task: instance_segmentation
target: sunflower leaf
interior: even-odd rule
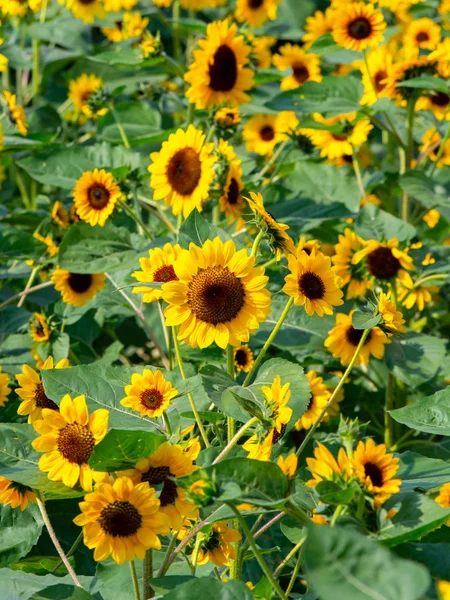
[[[126,430],[112,429],[107,434],[103,440],[95,447],[89,460],[89,464],[94,470],[101,471],[116,471],[133,468],[139,459],[149,456],[154,453],[158,446],[166,440],[165,436],[155,434],[148,431]]]

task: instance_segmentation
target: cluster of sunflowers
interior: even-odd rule
[[[131,600],[202,598],[277,598],[450,600],[450,576],[444,556],[450,548],[450,469],[446,437],[450,435],[449,285],[450,223],[450,1],[446,0],[333,0],[329,3],[289,0],[79,0],[1,0],[0,177],[0,522],[4,528],[0,580],[8,598],[61,597]]]

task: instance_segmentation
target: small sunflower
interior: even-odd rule
[[[306,53],[300,46],[291,44],[286,44],[279,49],[279,54],[274,54],[273,59],[274,66],[281,71],[289,70],[289,74],[281,81],[281,89],[286,91],[298,88],[307,81],[321,82],[322,78],[320,68],[320,59],[319,55]]]
[[[437,588],[440,595],[440,600],[450,600],[450,581],[440,580],[438,581],[437,582]],[[449,9],[450,11],[450,6]]]
[[[93,482],[105,475],[92,471],[91,467],[87,464],[94,448],[106,436],[108,424],[109,411],[105,409],[98,409],[89,416],[85,396],[81,395],[72,400],[69,395],[65,395],[60,402],[59,412],[48,408],[42,409],[42,420],[33,422],[33,426],[40,436],[33,440],[32,445],[35,450],[46,453],[40,457],[38,465],[41,471],[48,473],[49,481],[61,481],[68,487],[73,488],[79,482],[84,491],[91,491]]]
[[[129,12],[124,12],[123,16],[121,21],[116,22],[114,27],[105,27],[101,28],[102,33],[106,36],[108,40],[116,43],[124,41],[130,38],[141,37],[149,22],[149,18],[143,16],[137,11],[133,13]]]
[[[233,241],[222,242],[218,237],[213,240],[207,240],[201,249],[191,242],[189,251],[183,250],[174,266],[179,281],[172,281],[163,285],[163,298],[169,305],[164,312],[167,326],[180,325],[178,338],[187,342],[190,346],[204,348],[214,343],[224,349],[229,344],[237,346],[242,342],[248,342],[250,336],[267,317],[271,302],[270,293],[265,287],[268,279],[264,274],[264,268],[255,267],[255,257],[249,257],[245,249],[237,251]]]
[[[47,341],[50,337],[50,329],[46,319],[45,315],[38,313],[34,313],[34,316],[30,323],[30,334],[33,340],[37,342],[43,342]]]
[[[273,36],[255,36],[249,33],[248,38],[252,46],[252,57],[256,67],[261,70],[265,69],[269,69],[272,63],[272,58],[271,47],[278,41]]]
[[[285,429],[291,418],[293,412],[291,408],[287,406],[289,402],[291,394],[290,386],[290,382],[286,382],[283,386],[281,383],[281,378],[278,374],[275,378],[271,386],[262,386],[261,389],[265,397],[266,403],[272,410],[272,418],[275,430],[278,434],[283,435]]]
[[[216,161],[216,157],[213,153],[214,144],[205,142],[205,135],[201,130],[197,130],[193,125],[189,125],[187,132],[181,129],[170,135],[167,141],[163,142],[161,150],[150,155],[152,162],[148,169],[151,174],[150,186],[154,189],[153,196],[155,200],[164,199],[165,204],[172,207],[173,215],[183,214],[185,218],[196,208],[201,211],[203,202],[208,199],[209,190],[214,178],[214,165]]]
[[[413,259],[409,255],[407,249],[400,250],[398,239],[394,238],[383,243],[376,240],[369,240],[365,242],[365,247],[354,254],[352,260],[352,264],[356,265],[365,260],[365,265],[371,276],[378,280],[385,282],[394,279],[399,279],[400,282],[407,287],[412,287],[412,280],[409,271],[414,269]]]
[[[355,329],[352,324],[352,316],[354,311],[352,310],[348,316],[339,312],[336,316],[336,325],[331,330],[325,342],[325,346],[330,351],[334,358],[339,358],[342,365],[348,365],[352,359],[358,345],[365,330]],[[385,351],[385,345],[390,342],[385,333],[378,327],[374,327],[369,333],[355,363],[357,365],[363,364],[364,365],[368,364],[371,355],[378,359],[382,359]]]
[[[6,373],[2,373],[2,368],[0,364],[0,407],[4,406],[8,400],[8,395],[10,394],[11,390],[9,386],[10,384],[10,376]]]
[[[248,453],[247,458],[249,459],[263,461],[269,461],[274,441],[274,428],[262,439],[256,434],[252,435],[242,446]]]
[[[426,131],[422,139],[422,145],[419,147],[419,151],[424,155],[428,156],[432,162],[436,163],[437,168],[441,168],[445,166],[450,166],[450,140],[446,140],[444,148],[438,161],[438,158],[443,141],[440,134],[435,127]],[[432,213],[434,209],[428,212]]]
[[[441,31],[440,26],[429,18],[420,18],[412,21],[408,25],[403,35],[403,43],[406,48],[433,50],[437,47],[441,39]]]
[[[296,430],[306,429],[310,429],[322,412],[331,396],[330,392],[326,385],[323,382],[323,378],[317,375],[316,371],[312,370],[305,373],[310,385],[311,395],[306,411],[295,424]]]
[[[336,16],[335,11],[332,7],[328,7],[325,12],[317,11],[313,15],[306,18],[306,21],[304,26],[305,34],[302,39],[305,48],[308,49],[315,40],[326,34],[331,32],[333,28]]]
[[[343,9],[335,14],[335,22],[332,30],[332,34],[335,42],[339,45],[347,49],[354,50],[359,52],[369,47],[373,48],[383,41],[383,34],[386,28],[386,24],[382,12],[375,8],[373,4],[366,4],[362,2],[354,2],[343,7]]]
[[[337,461],[327,447],[317,441],[317,445],[314,450],[314,458],[307,458],[306,463],[312,475],[313,479],[307,481],[306,485],[313,488],[322,481],[332,481],[336,479],[340,479],[349,480],[349,459],[344,449],[340,447],[338,454]]]
[[[395,68],[393,62],[393,57],[387,46],[383,46],[373,50],[367,54],[367,66],[364,61],[360,67],[364,89],[364,94],[361,100],[361,105],[372,105],[380,98],[384,97],[393,98],[395,95]]]
[[[230,559],[233,560],[236,558],[236,550],[231,543],[241,540],[241,534],[237,531],[228,527],[225,521],[214,524],[208,533],[204,537],[200,545],[197,557],[196,564],[201,565],[206,564],[209,560],[218,567],[228,566],[230,563]]]
[[[229,223],[237,223],[237,228],[243,223],[242,214],[245,204],[242,194],[244,187],[242,179],[242,168],[235,164],[231,164],[229,167],[226,181],[219,199],[219,204],[221,212],[224,212]]]
[[[44,408],[58,411],[59,409],[56,403],[47,397],[39,374],[33,369],[24,363],[22,366],[22,373],[15,376],[20,387],[15,390],[16,394],[23,400],[17,410],[19,415],[28,415],[28,423],[34,424],[38,420],[42,419],[42,411]],[[69,364],[68,359],[62,359],[55,364],[52,356],[49,356],[39,369],[42,370],[68,368]]]
[[[281,0],[237,0],[235,15],[236,20],[240,22],[246,22],[253,27],[259,27],[264,24],[267,20],[275,20],[278,6]]]
[[[381,506],[391,495],[400,492],[401,480],[394,478],[399,468],[399,458],[394,458],[393,454],[387,453],[385,444],[376,445],[373,439],[368,439],[365,444],[362,440],[358,444],[351,461],[352,467],[359,480],[363,485],[374,497],[374,502],[376,507]]]
[[[95,76],[97,75],[84,73],[76,79],[69,82],[69,90],[68,97],[72,102],[76,112],[80,113],[89,118],[94,118],[106,114],[107,108],[102,109],[94,113],[89,105],[89,100],[91,96],[102,88],[103,84],[102,78]]]
[[[242,135],[245,142],[247,152],[254,152],[262,156],[271,156],[276,145],[287,139],[289,133],[295,131],[298,126],[298,120],[292,111],[283,111],[276,115],[255,115],[249,119],[244,127]]]
[[[157,370],[154,372],[148,369],[144,369],[142,375],[133,372],[130,385],[125,386],[126,397],[120,401],[121,405],[139,411],[141,417],[147,416],[153,418],[161,416],[167,409],[172,399],[177,396],[178,392],[169,381],[167,381],[161,371]]]
[[[306,129],[308,136],[314,145],[321,150],[320,156],[334,159],[353,155],[354,149],[359,147],[367,141],[369,134],[373,127],[369,119],[361,119],[355,123],[345,122],[341,126],[341,131],[337,133],[324,129]],[[316,112],[313,117],[317,122],[325,124],[332,124],[336,122],[336,118],[326,119]]]
[[[66,229],[70,223],[69,216],[68,212],[60,201],[56,201],[52,207],[51,216],[52,220],[63,229]]]
[[[436,286],[415,286],[411,288],[400,286],[398,293],[398,300],[408,309],[412,309],[415,305],[419,311],[423,311],[426,306],[431,303],[433,299],[433,295],[439,293],[439,288]]]
[[[394,302],[390,299],[390,293],[381,292],[379,297],[377,309],[382,318],[382,324],[389,332],[396,333],[403,333],[407,330],[403,325],[405,322],[402,313],[396,309]]]
[[[286,231],[290,226],[279,222],[265,209],[262,195],[259,193],[250,192],[250,198],[246,199],[259,224],[265,231],[269,244],[275,252],[277,261],[279,261],[282,254],[289,256],[296,253],[294,243]]]
[[[226,106],[217,110],[214,115],[214,119],[218,126],[223,128],[232,127],[238,126],[241,120],[238,108],[234,107],[226,107]]]
[[[421,96],[417,101],[416,106],[416,110],[430,110],[438,121],[450,120],[450,94],[439,91],[431,91],[425,96]]]
[[[209,108],[214,105],[225,103],[231,106],[239,105],[247,102],[251,99],[246,92],[253,86],[253,73],[251,69],[247,68],[251,47],[246,44],[242,35],[237,35],[237,26],[226,21],[216,21],[207,25],[206,39],[199,41],[200,49],[194,51],[194,60],[185,76],[185,81],[191,85],[185,95],[190,102],[195,104],[198,109]]]
[[[82,306],[95,297],[98,291],[102,290],[105,286],[106,278],[105,274],[84,274],[72,273],[68,271],[57,268],[54,272],[51,278],[56,290],[61,292],[63,302],[77,306]]]
[[[47,251],[50,256],[54,256],[59,252],[59,248],[58,247],[54,242],[51,235],[43,236],[37,232],[33,232],[33,237],[38,240],[45,244],[47,247]]]
[[[27,507],[29,502],[34,503],[36,502],[36,497],[32,489],[26,486],[9,480],[3,477],[0,477],[0,503],[6,506],[10,505],[13,509],[19,507],[23,512]]]
[[[17,105],[16,95],[11,93],[7,90],[4,90],[3,93],[6,100],[9,113],[11,119],[15,124],[19,132],[22,136],[26,136],[28,131],[28,125],[27,125],[25,113],[23,108]]]
[[[86,171],[77,181],[75,185],[73,195],[77,213],[82,220],[93,226],[97,225],[104,226],[106,221],[114,210],[116,202],[120,199],[121,195],[120,187],[114,182],[113,175],[107,172],[103,169],[100,170],[96,168],[94,171]]]
[[[342,278],[343,285],[349,284],[346,293],[346,298],[349,299],[365,296],[367,290],[373,288],[373,282],[366,277],[365,269],[360,265],[353,265],[352,260],[354,255],[364,247],[364,240],[350,229],[346,228],[343,234],[339,234],[338,238],[338,242],[335,246],[335,253],[331,259],[335,267],[336,274]]]
[[[158,550],[162,547],[158,535],[165,535],[169,532],[169,528],[166,516],[159,511],[160,502],[156,497],[156,491],[145,482],[136,485],[127,477],[119,477],[113,482],[97,483],[93,492],[86,495],[83,502],[79,504],[81,514],[74,519],[74,523],[83,527],[84,544],[89,548],[94,550],[94,560],[98,562],[104,561],[110,555],[117,564],[121,565],[127,560],[132,561],[136,555],[142,561],[148,549],[153,548]]]
[[[139,259],[140,265],[142,270],[133,272],[132,277],[143,283],[164,283],[178,280],[174,270],[174,264],[181,252],[181,246],[178,244],[173,245],[167,242],[162,248],[157,248],[150,250],[148,259],[144,257]],[[133,287],[133,294],[143,293],[143,302],[149,303],[158,300],[162,297],[162,289],[154,288],[144,286],[140,287]]]
[[[288,478],[293,478],[296,474],[298,463],[298,459],[295,453],[292,453],[285,458],[283,456],[279,456],[277,460],[277,464],[283,472]]]
[[[93,23],[95,19],[105,19],[106,14],[103,0],[67,0],[66,6],[72,13],[75,17],[81,19],[86,24]]]
[[[441,507],[446,508],[450,508],[450,483],[444,483],[439,490],[439,494],[436,496],[435,500]],[[446,523],[447,526],[450,526],[450,518]]]
[[[234,355],[234,363],[237,371],[241,371],[245,373],[249,373],[254,363],[254,359],[252,350],[246,345],[242,345],[235,348]]]

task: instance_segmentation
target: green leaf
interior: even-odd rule
[[[424,567],[411,561],[400,559],[386,549],[357,532],[347,529],[310,525],[305,548],[306,573],[314,591],[320,595],[321,600],[421,600],[430,583],[429,574]]]
[[[296,544],[305,536],[305,528],[299,525],[297,521],[296,521],[290,517],[286,517],[282,519],[280,524],[280,528],[283,533],[286,537],[291,543]]]
[[[218,237],[223,241],[230,239],[229,235],[221,229],[211,224],[199,213],[197,209],[194,209],[182,224],[179,230],[178,239],[179,244],[184,248],[188,248],[190,243],[192,242],[201,247],[207,239],[212,240],[216,237]]]
[[[114,66],[136,66],[140,65],[145,61],[141,50],[128,47],[124,47],[116,44],[113,49],[94,55],[88,57],[89,61]]]
[[[414,387],[428,381],[434,377],[443,361],[446,354],[446,348],[444,340],[440,338],[415,332],[409,332],[399,337],[395,337],[391,344],[386,347],[385,360],[388,367],[393,375],[408,385]]]
[[[0,259],[7,260],[13,259],[16,260],[37,259],[35,258],[41,256],[46,252],[46,248],[45,244],[33,237],[33,235],[17,229],[9,228],[4,228],[0,233]]]
[[[2,311],[2,318],[0,321],[0,342],[7,336],[12,333],[16,333],[30,321],[31,313],[27,310],[21,307],[13,306],[6,306]]]
[[[224,405],[222,396],[226,390],[234,387],[235,383],[224,370],[213,365],[202,367],[199,371],[203,388],[210,399],[221,411],[230,416],[237,415],[232,417],[242,421],[246,419],[246,415],[240,408],[235,398],[231,395],[231,397],[226,399],[226,403],[231,411],[227,411],[226,406]]]
[[[94,597],[83,589],[70,584],[57,584],[45,588],[33,595],[29,600],[95,600]]]
[[[320,497],[321,502],[325,504],[340,505],[345,505],[350,503],[354,497],[355,493],[355,490],[351,488],[342,488],[337,483],[330,481],[323,480],[315,487]]]
[[[191,600],[195,598],[201,599],[212,598],[215,600],[253,600],[253,593],[245,585],[242,581],[236,581],[230,580],[225,583],[214,578],[208,577],[202,578],[194,579],[177,587],[177,588],[164,596],[165,600]]]
[[[14,509],[9,506],[2,505],[0,508],[0,567],[3,568],[11,565],[29,553],[38,540],[42,530],[43,524],[38,508],[30,504],[24,512],[19,508]]]
[[[432,208],[438,206],[448,206],[449,202],[448,197],[440,193],[438,185],[433,182],[433,180],[424,173],[420,171],[408,171],[399,177],[399,182],[401,189],[417,200],[423,205],[428,208]]]
[[[395,548],[395,553],[404,558],[409,559],[423,564],[429,570],[432,577],[439,579],[446,580],[450,571],[450,543],[419,543],[406,543]]]
[[[409,451],[399,454],[400,460],[400,467],[397,476],[402,480],[402,484],[401,488],[402,492],[413,490],[417,488],[428,490],[440,485],[444,482],[450,481],[450,464],[441,459],[431,458]]]
[[[103,440],[96,446],[89,460],[90,466],[95,470],[113,472],[133,468],[139,459],[152,455],[160,444],[166,441],[166,437],[147,431],[132,431],[112,429],[107,434]]]
[[[17,562],[11,567],[15,570],[38,575],[45,575],[54,571],[57,574],[61,574],[63,575],[67,573],[67,569],[61,562],[59,556],[30,556]],[[74,568],[75,565],[75,561],[72,555],[69,559],[69,561]]]
[[[161,117],[160,113],[153,109],[147,104],[141,102],[127,101],[118,103],[115,108],[120,122],[130,143],[132,146],[142,143],[148,143],[147,139],[148,137],[161,134]],[[99,124],[100,133],[100,137],[104,140],[115,144],[122,143],[122,138],[117,124],[110,110],[101,120]]]
[[[438,77],[434,77],[429,75],[422,75],[422,76],[411,79],[398,83],[396,87],[402,87],[426,90],[436,91],[441,92],[447,94],[449,93],[449,85],[447,81]]]
[[[355,224],[356,233],[365,239],[373,238],[379,240],[383,240],[397,238],[400,242],[409,241],[416,235],[416,228],[402,220],[397,218],[376,206],[367,203],[360,211]]]
[[[432,434],[439,435],[450,436],[450,388],[447,388],[414,403],[389,412],[394,420],[416,430]]]
[[[85,30],[85,26],[81,21],[71,18],[71,16],[64,16],[55,18],[43,23],[39,22],[31,23],[28,28],[28,33],[32,38],[47,42],[64,48],[82,51],[87,49],[86,38],[82,35]]]
[[[50,575],[41,576],[5,568],[0,570],[0,585],[2,597],[7,600],[92,600],[92,596],[78,587],[78,596],[70,596],[70,592],[74,590],[73,582],[70,576],[61,577],[49,574]],[[59,593],[51,592],[54,595],[46,596],[39,596],[40,593],[59,586],[64,586],[56,591]],[[79,579],[82,586],[88,588],[92,578],[80,576]],[[65,588],[71,588],[68,592]]]
[[[375,316],[358,311],[353,313],[352,320],[352,326],[356,329],[362,330],[374,328],[381,320],[380,314]]]

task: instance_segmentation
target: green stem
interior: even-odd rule
[[[170,541],[165,554],[159,570],[157,576],[160,577],[164,576],[166,572],[167,568],[167,564],[172,554],[172,553],[177,541],[177,535],[178,534],[174,533],[171,540]]]
[[[252,379],[254,374],[259,366],[266,353],[280,329],[290,310],[294,302],[294,298],[290,297],[279,319],[260,352],[257,357],[252,368],[246,377],[243,383],[243,387],[248,386]]]
[[[26,296],[29,291],[31,287],[35,277],[38,271],[38,267],[34,267],[32,270],[26,285],[23,291],[25,293],[21,295],[18,304],[19,309],[23,304],[26,298]]]
[[[193,575],[195,575],[195,573],[197,565],[198,555],[200,548],[202,537],[200,533],[200,532],[196,535],[196,539],[193,552],[191,557],[191,561],[193,568]]]
[[[132,579],[133,587],[135,598],[135,600],[141,600],[138,582],[136,570],[134,560],[131,560],[129,564],[130,564],[131,577]]]
[[[289,143],[290,139],[288,136],[280,145],[277,150],[272,157],[266,164],[258,174],[256,179],[261,179],[270,168],[276,161],[281,154],[288,143]]]
[[[281,573],[283,569],[286,565],[291,559],[302,547],[306,540],[306,537],[303,537],[292,549],[278,566],[275,570],[273,574],[275,578],[279,573]]]
[[[227,349],[227,371],[230,378],[234,380],[235,375],[234,368],[234,347],[228,344]],[[235,430],[236,428],[235,421],[232,417],[228,416],[227,419],[227,434],[228,444],[230,444],[232,439],[234,439],[235,435]]]
[[[360,191],[361,195],[363,199],[366,199],[366,193],[360,170],[359,162],[355,153],[354,155],[353,153],[353,166],[355,174]]]
[[[137,195],[140,203],[140,204],[155,216],[166,226],[169,231],[175,235],[177,235],[177,230],[175,226],[171,222],[168,218],[165,213],[157,203],[150,205],[148,201],[145,197]]]
[[[391,372],[388,376],[385,399],[384,427],[384,441],[387,449],[390,450],[393,445],[393,420],[389,412],[394,406],[394,378]]]
[[[179,28],[180,14],[180,0],[174,0],[172,10],[172,17],[173,39],[173,45],[174,57],[177,62],[180,62],[181,58],[181,51],[180,32]]]
[[[172,435],[172,431],[169,419],[166,412],[163,413],[163,418],[167,431],[170,437]]]
[[[194,115],[194,104],[190,103],[188,105],[186,121],[187,121],[187,126],[188,126],[193,123]]]
[[[256,257],[258,250],[259,246],[264,235],[264,231],[261,229],[257,235],[254,241],[251,252],[251,257]]]
[[[11,303],[18,299],[31,293],[45,288],[53,286],[53,282],[48,281],[29,288],[28,290],[24,290],[10,297],[0,304],[0,310]]]
[[[39,48],[40,44],[38,39],[33,38],[32,41],[33,59],[32,82],[32,94],[34,100],[39,93],[40,77],[40,65]]]
[[[143,594],[144,600],[147,600],[154,597],[154,591],[149,581],[153,576],[153,554],[152,549],[148,549],[146,553],[143,563]]]
[[[341,514],[344,509],[345,509],[345,505],[338,505],[334,512],[332,517],[330,526],[333,527],[335,526],[337,520]]]
[[[351,361],[323,410],[306,435],[296,454],[298,458],[304,449],[322,420],[347,379],[352,370],[369,334],[372,329],[366,329],[363,333]]]
[[[21,196],[26,208],[31,208],[30,199],[19,169],[13,164],[13,170],[17,186],[19,189]]]
[[[443,139],[440,145],[438,152],[436,156],[436,159],[430,172],[429,176],[432,177],[437,166],[445,150],[445,147],[448,140],[450,136],[450,123],[443,138]]]
[[[301,551],[300,551],[298,556],[297,561],[287,588],[286,589],[286,595],[288,598],[297,578],[300,568],[302,561],[303,556],[303,552]]]
[[[215,464],[221,461],[236,444],[246,431],[256,424],[260,420],[256,417],[252,417],[249,421],[242,426],[230,440],[226,446],[211,464]]]
[[[136,223],[139,231],[139,227],[141,228],[149,240],[154,240],[152,235],[143,222],[127,204],[123,200],[118,200],[117,202],[121,208],[125,210],[131,217]]]
[[[75,541],[65,556],[69,559],[74,553],[83,539],[83,529],[79,534]],[[55,573],[63,563],[64,562],[60,559],[56,566],[52,569],[51,573]]]
[[[405,155],[405,163],[404,167],[408,170],[411,166],[411,162],[412,158],[414,141],[413,134],[414,120],[416,100],[415,98],[411,98],[408,102],[407,109],[407,143]],[[409,221],[409,197],[408,193],[404,191],[402,194],[401,213],[402,219],[407,222]]]
[[[195,419],[205,446],[209,447],[210,445],[208,440],[200,417],[193,397],[191,392],[189,392],[188,396]],[[179,342],[175,328],[172,328],[174,345],[175,353],[182,378],[185,380],[187,380],[183,362],[181,355]]]
[[[258,547],[245,520],[242,516],[239,511],[234,505],[230,504],[230,506],[239,522],[242,529],[246,536],[254,555],[264,574],[273,588],[282,600],[288,600],[277,580],[273,576]]]
[[[118,114],[112,102],[110,102],[109,105],[112,114],[120,133],[121,138],[124,146],[128,149],[131,147],[125,131],[121,122]]]
[[[214,123],[210,128],[207,135],[205,140],[205,144],[206,144],[210,142],[214,134],[215,130],[216,129]]]

